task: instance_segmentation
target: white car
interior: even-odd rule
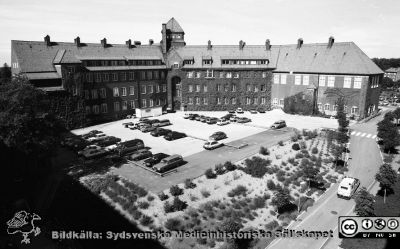
[[[108,152],[106,150],[102,149],[91,149],[84,151],[82,155],[85,159],[90,159],[102,156],[107,154]]]
[[[222,126],[222,125],[226,125],[230,123],[228,120],[224,119],[221,119],[217,121],[217,125]]]
[[[101,149],[101,147],[97,145],[89,145],[87,146],[83,149],[79,151],[78,152],[77,154],[81,156],[82,155],[86,152],[84,151],[93,150],[97,150]]]
[[[237,108],[236,111],[236,113],[241,114],[243,114],[245,112],[241,109],[243,108]]]
[[[204,148],[208,150],[212,150],[217,148],[223,146],[223,144],[218,142],[219,141],[212,141],[212,140],[207,142],[203,145],[203,149]]]
[[[107,146],[103,148],[104,150],[110,152],[115,150],[118,146],[118,144],[114,144]]]
[[[358,188],[360,184],[360,183],[359,179],[351,177],[344,177],[340,183],[338,187],[337,195],[339,198],[350,199],[354,194]]]
[[[87,141],[92,142],[99,141],[107,137],[107,135],[103,133],[98,133],[100,134],[97,134],[94,136],[87,139]]]

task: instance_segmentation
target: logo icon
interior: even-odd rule
[[[386,224],[385,220],[380,218],[378,220],[377,218],[374,222],[375,228],[379,230],[383,230],[381,229],[385,228]]]
[[[365,219],[363,220],[362,221],[362,228],[366,230],[368,230],[372,228],[373,227],[373,223],[371,219]]]
[[[392,230],[395,230],[399,225],[399,221],[396,219],[389,219],[387,223],[387,227]]]
[[[21,244],[26,243],[24,244],[29,244],[31,240],[27,237],[32,233],[33,233],[35,237],[40,234],[41,231],[40,228],[35,226],[34,221],[37,220],[41,220],[41,219],[37,214],[33,213],[32,214],[25,211],[20,211],[16,213],[15,213],[13,218],[8,221],[7,222],[7,233],[11,235],[12,234],[22,233],[23,239],[21,240]]]
[[[349,237],[355,235],[357,233],[358,227],[357,222],[355,220],[351,219],[345,219],[347,220],[343,220],[341,224],[341,231],[344,235]]]

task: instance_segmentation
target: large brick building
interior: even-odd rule
[[[151,40],[145,45],[129,40],[123,45],[108,44],[105,38],[97,44],[81,43],[79,36],[71,43],[51,41],[49,36],[44,37],[44,42],[22,41],[12,41],[12,73],[24,73],[32,83],[47,90],[68,91],[74,95],[84,96],[86,112],[96,115],[114,118],[138,111],[142,114],[154,114],[153,110],[167,109],[192,110],[226,110],[241,107],[246,110],[262,108],[267,110],[273,107],[283,107],[284,98],[304,91],[313,91],[318,106],[322,112],[334,114],[336,101],[339,96],[345,97],[347,113],[363,118],[377,109],[379,96],[379,85],[384,74],[353,42],[337,43],[330,37],[328,43],[314,44],[304,44],[301,38],[293,45],[272,45],[268,39],[263,45],[248,45],[241,40],[238,45],[212,45],[211,41],[204,45],[186,45],[184,38],[185,32],[173,17],[166,24],[162,24],[162,41],[157,45]]]

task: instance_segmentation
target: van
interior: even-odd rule
[[[118,153],[121,156],[125,155],[130,154],[140,149],[144,148],[144,144],[142,140],[140,139],[132,139],[134,140],[130,140],[119,143],[116,149],[115,149]]]
[[[161,162],[157,164],[152,167],[156,172],[162,173],[177,167],[183,164],[183,159],[181,155],[174,154],[161,160]]]
[[[171,125],[170,121],[167,119],[163,120],[160,120],[159,123],[153,124],[154,127],[161,127]]]
[[[271,129],[277,129],[281,128],[286,127],[286,122],[283,120],[278,120],[280,121],[276,121],[271,127]]]
[[[337,195],[340,198],[349,199],[353,196],[360,184],[360,183],[359,179],[351,177],[344,177],[338,186]]]

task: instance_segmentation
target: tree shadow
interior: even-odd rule
[[[310,181],[310,188],[314,188],[316,189],[325,191],[326,190],[325,183],[316,181]]]
[[[298,206],[296,204],[290,203],[288,204],[287,204],[283,206],[278,208],[278,212],[279,214],[290,213],[297,210]]]
[[[395,193],[393,188],[386,188],[386,197]],[[381,187],[377,192],[377,196],[378,195],[382,197],[385,195],[385,191],[384,188]]]

